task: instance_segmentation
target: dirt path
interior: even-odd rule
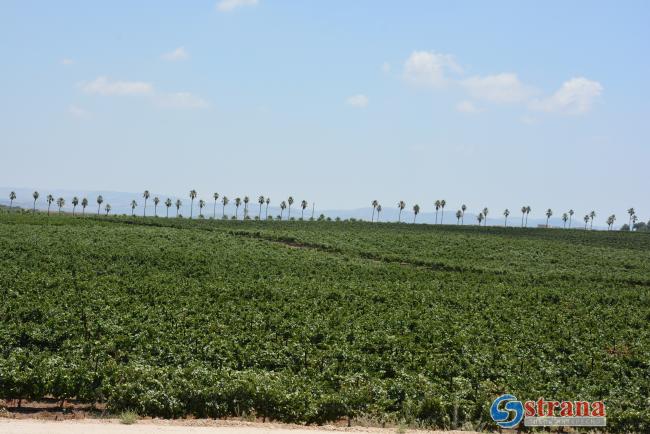
[[[70,420],[62,421],[44,421],[32,419],[0,419],[0,433],[8,434],[123,434],[261,434],[269,432],[275,434],[330,434],[339,432],[360,433],[391,434],[398,432],[395,428],[390,429],[354,427],[350,428],[328,427],[308,427],[295,425],[248,423],[239,422],[207,421],[196,420],[192,421],[162,421],[155,420],[139,421],[132,425],[121,424],[116,420],[105,420],[89,419],[74,421]],[[466,431],[444,431],[445,434],[472,434]],[[411,433],[443,433],[442,431],[407,431]]]

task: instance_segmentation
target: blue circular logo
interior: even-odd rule
[[[494,400],[490,409],[490,413],[493,420],[502,428],[512,428],[518,425],[523,418],[524,414],[523,405],[514,395],[504,394]]]

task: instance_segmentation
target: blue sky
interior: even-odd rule
[[[278,201],[289,196],[316,202],[320,208],[356,208],[378,199],[386,208],[402,198],[410,206],[417,201],[427,212],[435,199],[445,199],[454,209],[464,202],[472,209],[514,209],[528,203],[539,216],[549,206],[558,213],[573,207],[579,214],[595,208],[601,215],[615,213],[625,222],[625,209],[634,205],[642,218],[648,216],[649,149],[650,3],[642,1],[609,2],[587,1],[470,1],[331,1],[228,0],[183,2],[161,1],[46,2],[5,1],[0,4],[0,47],[2,51],[0,144],[4,161],[0,186],[69,190],[152,191],[184,196],[193,187],[207,200],[214,190],[231,197],[264,194]]]

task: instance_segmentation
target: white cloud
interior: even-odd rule
[[[254,6],[258,4],[258,0],[222,0],[217,3],[217,9],[222,12],[226,12],[231,11],[237,8],[247,6]]]
[[[346,104],[347,104],[353,107],[359,108],[363,108],[367,107],[369,101],[367,97],[365,95],[361,94],[357,94],[349,97],[346,100]]]
[[[462,69],[455,61],[452,55],[423,51],[414,51],[405,62],[404,69],[404,78],[409,81],[416,84],[438,87],[444,86],[448,81],[447,72],[458,73],[462,73]]]
[[[174,93],[170,93],[157,96],[155,102],[158,107],[168,109],[204,109],[209,107],[210,105],[206,100],[187,92],[176,92]]]
[[[70,105],[68,108],[68,112],[71,116],[82,119],[86,119],[90,117],[90,113],[86,110],[82,108],[75,105]]]
[[[67,66],[71,65],[75,63],[73,59],[67,58],[65,58],[60,61],[61,64]]]
[[[463,100],[463,101],[458,102],[456,106],[456,110],[463,113],[471,114],[480,112],[480,111],[475,105],[473,102],[467,100]]]
[[[110,81],[107,77],[101,76],[90,82],[82,83],[81,87],[83,91],[89,94],[110,95],[136,95],[149,94],[153,93],[153,84],[146,82],[141,82],[135,81],[131,82],[127,81]]]
[[[387,73],[388,73],[391,71],[391,67],[390,63],[386,62],[384,62],[381,67],[382,72]]]
[[[587,79],[583,77],[577,77],[564,82],[559,90],[549,97],[539,100],[533,101],[530,105],[531,109],[536,110],[568,114],[582,114],[588,112],[602,93],[603,87],[599,82]]]
[[[174,50],[170,52],[166,53],[165,53],[160,57],[164,60],[169,61],[180,61],[188,59],[190,57],[188,52],[186,51],[184,47],[179,47]]]
[[[472,77],[464,80],[460,83],[472,97],[496,103],[518,103],[526,101],[536,93],[535,89],[524,84],[520,81],[516,74],[510,73],[499,74],[481,77]]]

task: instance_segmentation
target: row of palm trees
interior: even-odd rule
[[[225,208],[230,203],[230,199],[215,192],[212,196],[213,200],[213,218],[216,218],[216,210],[219,203],[222,207],[222,218],[226,218]],[[250,218],[249,213],[250,198],[244,195],[244,199],[238,197],[234,198],[235,211],[234,218],[239,219],[238,208],[243,205],[244,219]],[[268,209],[271,199],[260,194],[257,200],[259,207],[257,219],[262,219],[262,208],[264,207],[265,219],[268,219]],[[48,206],[46,213],[50,214],[51,205],[55,203],[60,214],[66,203],[64,198],[60,197],[56,199],[49,193],[46,198]],[[441,213],[439,224],[443,224],[446,201],[443,199],[434,201],[435,215],[435,224],[438,224],[438,213]],[[169,197],[162,203],[166,208],[166,217],[169,217],[169,209],[174,205],[176,209],[176,217],[178,217],[182,206],[182,201],[178,198],[174,203]],[[376,199],[371,202],[372,208],[371,222],[379,221],[383,206]],[[290,195],[287,200],[280,203],[280,219],[283,219],[284,211],[288,209],[288,218],[291,219],[291,208],[294,203],[294,198]],[[89,203],[87,198],[78,199],[75,195],[71,202],[73,208],[72,212],[75,216],[77,206],[81,206],[83,216]],[[571,228],[575,210],[571,209],[562,214],[563,228]],[[527,227],[528,219],[531,209],[530,205],[521,206],[521,227]],[[593,222],[597,212],[592,211],[584,216],[583,220],[585,224],[584,229],[593,229]],[[487,217],[490,210],[485,206],[476,217],[479,225],[487,225]],[[455,214],[458,224],[464,225],[464,215],[467,209],[466,205],[462,204]],[[631,231],[638,219],[634,208],[630,208],[626,211],[629,215],[629,227]],[[193,218],[194,202],[198,196],[197,191],[193,189],[189,191],[190,205],[190,218]],[[146,218],[147,203],[151,196],[149,191],[145,190],[142,195],[144,200],[143,214]],[[401,222],[402,211],[406,208],[406,203],[401,200],[397,203],[398,211],[398,222]],[[203,209],[208,205],[204,199],[198,199],[199,217],[203,217]],[[152,199],[154,206],[154,216],[158,217],[157,210],[161,202],[160,197],[156,196]],[[606,219],[608,230],[611,230],[617,217],[613,214]],[[304,213],[308,205],[307,200],[302,200],[299,205],[301,209],[301,219],[304,219]],[[413,224],[422,208],[416,203],[413,207]],[[101,206],[104,202],[103,196],[99,195],[96,199],[98,216],[101,211]],[[505,209],[503,213],[504,219],[504,226],[508,226],[508,219],[511,214],[510,209]],[[545,212],[547,228],[554,212],[549,208]],[[32,195],[33,199],[33,210],[36,211],[36,203],[40,195],[38,191],[34,191]],[[13,207],[13,202],[18,196],[12,190],[9,195],[10,207]],[[136,201],[132,200],[131,204],[132,215],[135,215],[135,211],[138,205]],[[103,208],[107,216],[111,211],[111,205],[107,203]],[[312,204],[311,218],[314,218],[314,205]],[[377,216],[375,221],[375,212]]]
[[[440,225],[443,223],[446,201],[443,199],[434,201],[435,215],[435,224],[438,224],[438,212],[441,211]],[[527,227],[528,223],[528,216],[532,209],[529,205],[521,206],[522,219],[521,217],[521,227]],[[562,214],[563,227],[566,228],[568,223],[570,229],[572,226],[572,222],[575,211],[571,208],[569,211]],[[486,207],[480,211],[476,217],[479,225],[487,225],[487,217],[490,210]],[[466,205],[462,204],[455,214],[457,220],[457,224],[464,225],[464,215],[467,209]],[[375,220],[375,211],[377,214],[377,221],[379,221],[379,214],[382,209],[377,199],[371,202],[372,210],[371,222]],[[593,229],[593,222],[597,212],[592,211],[584,216],[585,228],[586,230],[589,223],[589,229]],[[633,207],[627,211],[630,216],[629,226],[631,231],[638,219]],[[399,211],[398,218],[398,223],[401,222],[401,214],[407,203],[401,200],[396,204]],[[612,214],[607,219],[608,230],[611,230],[616,220],[616,216]],[[549,228],[549,219],[553,216],[553,212],[550,208],[545,211],[546,221],[545,227]],[[503,212],[504,220],[504,226],[508,226],[508,218],[511,214],[510,210],[506,208]],[[420,211],[420,206],[416,203],[413,207],[414,219],[414,223]]]
[[[216,212],[217,204],[220,203],[222,207],[222,218],[226,218],[225,207],[230,203],[230,199],[226,196],[221,196],[215,192],[212,196],[214,200],[213,209],[213,218],[216,218]],[[249,207],[250,199],[247,195],[243,198],[237,197],[234,199],[235,211],[234,219],[238,219],[238,211],[240,206],[244,205],[244,218],[249,218]],[[55,200],[50,193],[46,198],[48,215],[50,215],[51,206],[54,202],[58,208],[60,214],[66,203],[64,198],[60,197]],[[180,211],[183,204],[179,198],[174,203],[171,198],[167,198],[163,203],[166,208],[166,217],[169,217],[169,209],[174,205],[176,209],[176,217],[180,216]],[[286,201],[284,199],[280,204],[280,219],[283,218],[286,209],[288,213],[288,218],[291,218],[291,208],[294,203],[294,199],[291,195]],[[262,208],[265,207],[265,218],[268,219],[268,209],[271,199],[260,195],[257,200],[259,206],[258,219],[262,219]],[[75,195],[71,202],[73,206],[73,215],[76,215],[76,207],[81,205],[82,209],[82,215],[85,215],[85,210],[89,203],[87,197],[80,200]],[[199,196],[195,189],[189,192],[190,204],[190,218],[193,218],[194,202]],[[142,196],[144,200],[143,209],[143,216],[147,216],[147,203],[151,197],[150,191],[145,190]],[[198,200],[199,216],[203,218],[203,210],[207,205],[206,200],[200,199]],[[157,209],[161,202],[160,197],[156,196],[152,199],[154,206],[154,216],[158,216]],[[302,200],[299,205],[301,209],[301,219],[304,219],[304,213],[309,204],[306,200]],[[98,205],[97,212],[98,216],[101,211],[101,206],[104,202],[104,196],[100,195],[95,199]],[[40,196],[39,191],[34,191],[32,195],[33,199],[33,211],[36,211],[36,203]],[[16,194],[13,190],[9,195],[10,201],[10,207],[13,207],[13,201],[17,198]],[[133,216],[138,205],[136,200],[132,200],[130,205]],[[103,208],[107,216],[112,209],[110,204],[107,203]],[[312,204],[312,219],[314,211],[314,204]]]

